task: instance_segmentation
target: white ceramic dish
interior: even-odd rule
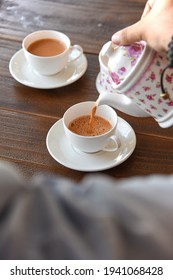
[[[87,68],[87,60],[84,54],[83,54],[76,60],[70,63],[60,72],[54,75],[49,76],[45,76],[37,74],[28,63],[25,58],[23,51],[23,49],[21,49],[13,55],[10,61],[9,65],[9,69],[11,74],[15,80],[24,85],[35,88],[44,89],[50,89],[62,87],[70,84],[76,81],[81,77],[82,77],[85,72]]]
[[[46,138],[46,142],[47,148],[51,156],[58,162],[68,168],[80,171],[90,172],[91,171],[99,171],[108,169],[116,166],[128,159],[133,152],[135,148],[136,144],[136,136],[134,131],[130,125],[126,121],[119,117],[118,118],[118,122],[116,135],[117,135],[121,143],[121,144],[117,151],[113,152],[108,152],[102,151],[95,153],[90,154],[79,151],[73,148],[65,135],[63,124],[61,119],[54,124],[50,129],[48,133]]]

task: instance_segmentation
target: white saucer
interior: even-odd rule
[[[32,67],[30,66],[26,60],[22,49],[20,50],[14,54],[10,61],[9,65],[9,69],[11,74],[15,80],[16,80],[20,83],[30,87],[42,89],[50,89],[62,87],[70,84],[74,82],[80,78],[85,72],[87,68],[87,60],[84,54],[83,54],[76,60],[70,63],[60,72],[54,75],[50,76],[46,76],[40,75],[33,71]]]
[[[47,148],[50,154],[56,161],[65,166],[71,169],[82,171],[99,171],[111,168],[120,164],[130,157],[135,148],[136,144],[136,136],[134,131],[130,125],[126,121],[119,117],[118,116],[117,135],[120,140],[121,144],[118,150],[114,152],[108,152],[102,151],[92,154],[81,152],[74,149],[66,137],[64,131],[63,124],[61,119],[54,124],[50,129],[48,133],[46,138],[46,142]]]
[[[139,117],[149,117],[149,115],[143,110],[139,108],[136,104],[131,101],[131,99],[126,96],[127,95],[113,93],[116,101],[115,100],[113,108],[114,107],[118,110],[132,116]],[[105,91],[100,84],[100,77],[101,73],[100,72],[97,76],[96,81],[96,88],[99,94],[105,94]],[[111,104],[107,104],[111,106],[113,105]]]

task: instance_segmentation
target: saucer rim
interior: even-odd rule
[[[39,84],[33,83],[27,80],[26,81],[26,82],[20,79],[20,78],[13,69],[15,62],[15,58],[16,60],[18,56],[22,56],[23,54],[23,63],[27,63],[26,58],[25,58],[23,49],[22,48],[13,54],[13,55],[10,60],[9,65],[9,70],[12,77],[19,83],[28,87],[39,89],[52,89],[64,87],[69,85],[75,82],[79,79],[84,75],[86,71],[88,66],[88,62],[86,57],[84,53],[76,60],[71,62],[70,64],[77,64],[77,61],[80,59],[84,59],[84,66],[82,70],[76,77],[76,78],[67,82],[64,81],[64,83],[60,85],[56,84],[51,85],[51,81],[50,80],[50,85],[44,86],[44,85],[42,86]],[[44,79],[45,77],[45,76],[39,75],[38,73],[38,76]],[[58,75],[59,73],[56,74],[51,76],[50,77]],[[47,79],[49,79],[49,76],[46,76],[46,80]],[[77,65],[76,69],[78,67]],[[73,76],[72,74],[71,78]],[[34,76],[34,71],[33,74]],[[35,76],[37,75],[36,73]]]
[[[118,162],[115,162],[110,160],[110,164],[106,163],[106,164],[99,167],[95,167],[91,166],[92,167],[87,166],[86,168],[80,167],[82,168],[76,167],[75,168],[75,164],[69,164],[67,163],[68,159],[68,157],[66,157],[67,161],[64,162],[62,159],[58,159],[56,155],[54,155],[52,151],[49,143],[50,139],[49,139],[52,132],[55,128],[55,127],[59,126],[59,129],[63,130],[59,133],[59,137],[61,137],[61,134],[65,134],[63,126],[63,122],[62,118],[55,122],[48,131],[46,138],[46,146],[49,153],[54,160],[63,166],[70,169],[78,171],[87,172],[96,172],[110,169],[119,165],[125,161],[131,156],[134,151],[136,147],[136,143],[137,141],[135,132],[131,125],[125,120],[122,118],[118,116],[118,123],[122,122],[129,126],[130,129],[133,135],[132,137],[133,141],[133,142],[130,149],[130,147],[128,147],[128,150]],[[109,155],[110,152],[102,151],[101,151],[97,153],[96,154],[97,157],[98,153],[102,153],[103,157],[103,161],[106,154]],[[79,155],[79,153],[72,148],[72,146],[71,145],[71,150]],[[126,147],[127,149],[127,146],[126,145],[123,149],[121,148],[120,148],[117,150],[122,149],[123,152]],[[81,152],[82,156],[86,153]],[[121,126],[119,132],[121,133]],[[89,154],[87,154],[87,157],[91,155]],[[112,152],[115,153],[116,155],[116,152]],[[124,135],[122,134],[121,134],[122,136]],[[93,158],[89,159],[92,160],[92,159]],[[70,143],[69,146],[70,148]]]

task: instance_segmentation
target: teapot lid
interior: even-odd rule
[[[125,46],[117,46],[110,42],[107,46],[106,50],[105,45],[101,52],[101,56],[106,56],[107,60],[107,66],[109,74],[112,80],[112,86],[118,90],[124,89],[128,86],[129,88],[129,81],[132,85],[140,76],[146,67],[148,66],[152,59],[155,51],[150,48],[145,41],[141,41]]]

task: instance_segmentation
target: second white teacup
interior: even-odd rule
[[[68,36],[64,33],[52,30],[41,30],[28,34],[23,40],[22,45],[25,57],[28,62],[37,73],[41,75],[53,75],[61,71],[68,63],[73,61],[80,57],[83,52],[82,46],[77,45],[71,46],[71,42]]]
[[[112,128],[105,133],[99,135],[93,136],[86,136],[77,134],[73,132],[68,128],[71,122],[78,118],[86,115],[90,115],[93,108],[96,102],[90,101],[78,103],[72,106],[64,113],[63,120],[63,124],[66,135],[71,144],[74,148],[83,152],[90,153],[94,153],[102,150],[110,152],[116,151],[119,147],[119,141],[116,135],[116,130],[118,119],[117,115],[114,109],[107,105],[98,106],[96,111],[96,115],[101,117],[105,120],[109,122]]]

